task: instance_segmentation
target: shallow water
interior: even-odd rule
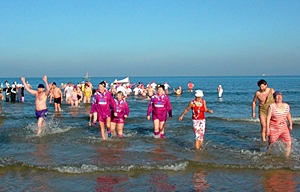
[[[112,138],[102,142],[99,130],[99,125],[87,126],[90,104],[81,104],[79,108],[71,107],[66,104],[62,105],[63,112],[54,112],[54,106],[49,103],[49,113],[47,117],[45,130],[41,136],[36,136],[36,120],[34,112],[34,98],[26,92],[25,103],[18,103],[2,102],[3,110],[0,116],[0,191],[140,191],[234,191],[238,190],[257,191],[272,191],[273,187],[281,188],[285,187],[297,192],[300,172],[299,159],[299,137],[300,109],[298,100],[300,91],[298,81],[299,77],[264,77],[268,82],[269,86],[281,91],[284,97],[284,101],[290,104],[294,124],[294,128],[291,133],[293,141],[293,151],[289,159],[284,157],[283,143],[277,142],[267,150],[266,145],[260,142],[260,127],[258,119],[251,119],[251,103],[254,93],[257,89],[256,82],[262,77],[155,77],[131,78],[131,82],[150,82],[154,80],[158,83],[168,82],[172,87],[183,86],[185,92],[180,97],[170,93],[171,102],[173,109],[173,119],[168,119],[165,139],[153,139],[153,128],[152,121],[146,121],[147,106],[149,101],[140,97],[130,96],[128,102],[131,111],[124,127],[125,138]],[[190,111],[180,123],[177,119],[193,97],[193,93],[186,92],[187,81],[192,81],[197,89],[203,89],[208,108],[214,110],[214,114],[206,114],[207,122],[204,146],[200,151],[193,150],[194,138]],[[75,83],[80,82],[81,78],[48,78],[59,83],[71,81]],[[219,84],[223,86],[224,92],[222,100],[218,99],[216,89]],[[35,87],[42,82],[42,78],[29,78],[28,81]],[[111,82],[116,78],[92,78],[94,86],[103,79]],[[8,82],[20,81],[12,77]],[[7,79],[0,79],[1,83]]]

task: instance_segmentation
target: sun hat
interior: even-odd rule
[[[201,90],[196,90],[195,93],[195,97],[203,97],[204,95],[203,91]]]

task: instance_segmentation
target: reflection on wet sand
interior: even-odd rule
[[[210,185],[207,183],[206,178],[206,172],[204,171],[205,170],[199,169],[193,173],[193,178],[192,176],[195,191],[205,191]]]
[[[295,180],[294,179],[294,172],[289,170],[275,170],[273,171],[269,171],[264,175],[264,179],[262,180],[263,186],[264,184],[265,191],[270,192],[279,192],[283,191],[288,192],[292,192],[296,191],[297,184]]]

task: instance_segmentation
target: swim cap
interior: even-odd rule
[[[164,85],[162,84],[158,84],[157,87],[160,88],[160,86],[163,90],[164,89]]]
[[[195,93],[196,91],[195,96],[196,97],[203,97],[204,95],[203,91],[201,90],[196,90]]]
[[[100,84],[104,87],[106,87],[106,85],[105,81],[102,81],[98,84]]]
[[[275,91],[273,94],[274,99],[275,99],[277,95],[282,95],[282,93],[278,91]]]
[[[43,84],[39,84],[38,87],[39,88],[45,88]]]

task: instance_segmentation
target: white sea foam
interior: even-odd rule
[[[61,166],[52,168],[52,170],[54,170],[58,171],[62,173],[66,173],[79,174],[85,173],[114,171],[124,171],[126,172],[131,171],[136,169],[141,170],[159,170],[176,171],[180,171],[184,170],[188,167],[189,163],[188,161],[184,161],[184,162],[171,163],[163,165],[149,165],[151,164],[145,165],[114,165],[102,167],[102,166],[86,164],[82,164],[81,166]]]
[[[32,123],[29,124],[24,128],[31,131],[32,132],[31,135],[33,137],[39,137],[52,134],[57,134],[66,132],[72,129],[73,128],[69,126],[67,127],[63,127],[60,125],[60,121],[55,119],[54,116],[54,115],[45,119],[44,126],[43,125],[41,134],[37,135],[36,134],[36,133],[38,129],[37,124],[32,122]]]

